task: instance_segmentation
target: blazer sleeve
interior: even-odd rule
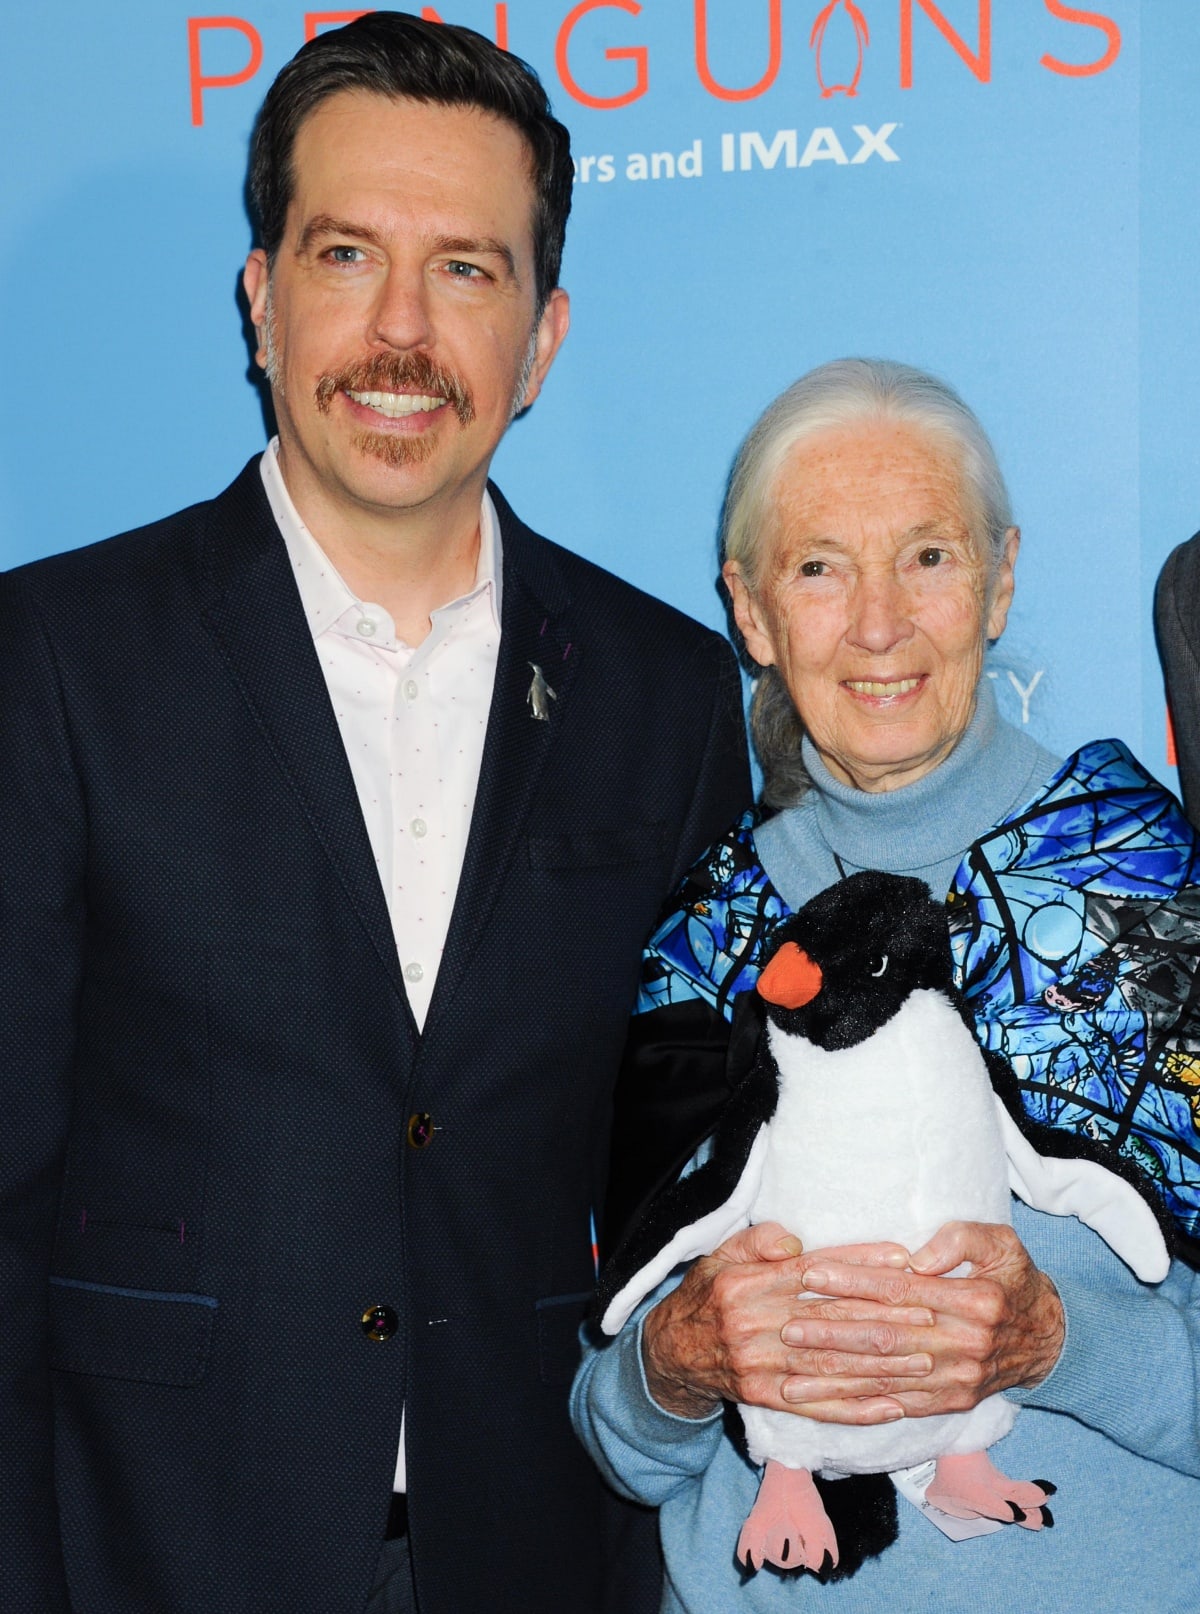
[[[1164,672],[1172,722],[1183,802],[1190,821],[1200,829],[1200,533],[1171,552],[1157,582],[1155,597],[1155,627],[1159,653]]]
[[[63,1568],[54,1487],[52,1398],[49,1359],[47,1285],[65,1152],[74,1052],[76,1007],[82,972],[86,825],[81,786],[72,757],[56,666],[21,578],[0,575],[0,1005],[0,1081],[3,1091],[0,1137],[0,1554],[8,1607],[68,1614],[70,1601]]]
[[[614,1094],[613,1132],[604,1213],[599,1229],[601,1256],[608,1259],[656,1188],[674,1178],[713,1123],[731,1089],[726,1078],[728,1028],[722,1015],[699,1000],[646,1013],[640,996],[639,1011],[632,1019]],[[666,917],[678,910],[680,880],[750,805],[751,789],[740,672],[730,646],[713,635],[705,647],[711,656],[709,723],[698,772],[675,851]],[[653,937],[644,956],[643,972],[655,962]]]

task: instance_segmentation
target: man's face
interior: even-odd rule
[[[512,126],[486,112],[347,91],[325,100],[301,125],[293,151],[294,190],[284,236],[270,273],[262,251],[251,252],[244,281],[259,339],[258,361],[271,377],[285,477],[300,512],[315,530],[362,514],[419,511],[465,520],[476,514],[492,455],[515,409],[534,400],[567,327],[566,294],[554,291],[535,330],[535,282],[532,231],[533,190],[526,143]]]

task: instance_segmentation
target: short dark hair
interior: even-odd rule
[[[325,99],[345,90],[361,90],[397,99],[480,108],[508,122],[523,136],[529,151],[535,198],[533,221],[536,303],[539,312],[558,283],[566,224],[572,201],[573,170],[567,129],[553,117],[547,96],[533,68],[471,29],[451,24],[431,23],[403,12],[375,11],[308,41],[276,77],[260,109],[252,136],[248,188],[261,245],[272,263],[283,239],[294,183],[292,152],[301,124]]]

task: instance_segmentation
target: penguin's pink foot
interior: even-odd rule
[[[834,1532],[808,1470],[792,1469],[768,1459],[753,1509],[742,1527],[737,1549],[738,1562],[756,1571],[766,1563],[785,1570],[807,1569],[817,1573],[838,1563],[838,1550]]]
[[[1047,1481],[1021,1482],[1011,1480],[993,1465],[984,1451],[963,1455],[944,1455],[937,1460],[936,1472],[926,1491],[926,1500],[946,1513],[958,1518],[984,1517],[1017,1524],[1034,1531],[1053,1526],[1054,1521],[1046,1502],[1056,1488]]]

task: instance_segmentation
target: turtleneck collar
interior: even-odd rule
[[[971,843],[1020,804],[1057,765],[1057,760],[1029,736],[1001,719],[990,679],[980,679],[972,721],[956,747],[942,763],[915,782],[887,793],[867,793],[835,780],[808,739],[803,741],[803,757],[813,788],[797,806],[782,812],[756,831],[756,846],[770,880],[793,907],[839,876],[838,858],[847,873],[867,867],[924,877],[937,896],[944,896],[962,855]]]

